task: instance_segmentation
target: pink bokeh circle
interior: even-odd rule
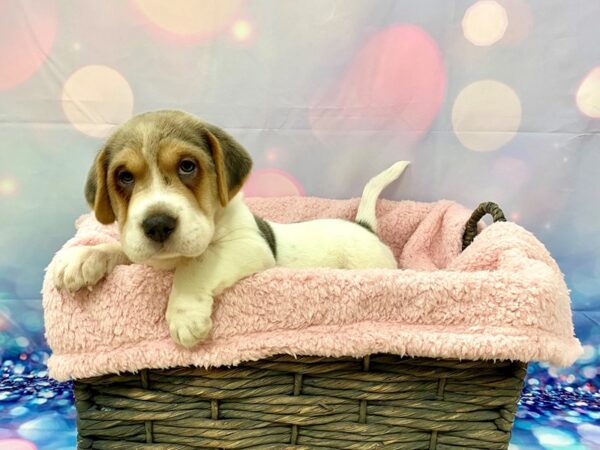
[[[0,17],[7,17],[11,19],[3,21],[0,30],[0,91],[13,88],[28,79],[45,61],[52,47],[56,36],[57,20],[56,2],[52,0],[33,0],[24,3],[18,0],[0,0]]]
[[[373,36],[357,53],[351,62],[347,71],[338,83],[316,97],[310,115],[310,121],[313,131],[321,139],[332,130],[341,131],[363,130],[375,132],[381,130],[388,130],[396,132],[410,142],[415,141],[427,131],[440,110],[444,98],[446,85],[446,73],[441,53],[435,41],[420,27],[410,24],[403,24],[390,27]]]
[[[35,444],[30,441],[23,439],[0,439],[0,450],[37,450]]]
[[[273,197],[300,196],[304,196],[304,190],[299,182],[290,174],[280,170],[271,168],[267,168],[252,172],[244,186],[243,191],[245,196],[250,197]]]

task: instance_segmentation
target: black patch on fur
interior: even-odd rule
[[[268,222],[254,214],[254,218],[258,228],[262,236],[265,240],[269,246],[274,257],[276,260],[277,256],[276,239],[272,228]]]
[[[373,229],[367,222],[360,220],[356,220],[355,223],[360,226],[364,228],[370,232],[376,235],[375,231]]]

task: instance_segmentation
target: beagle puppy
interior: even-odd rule
[[[104,224],[119,223],[120,243],[71,248],[62,252],[51,269],[56,289],[74,292],[85,287],[89,289],[120,264],[145,264],[161,270],[174,270],[174,279],[166,313],[170,334],[176,343],[189,348],[206,338],[210,332],[213,298],[242,278],[272,267],[397,268],[392,251],[378,238],[375,205],[380,192],[404,171],[409,162],[398,162],[371,180],[365,188],[355,221],[325,219],[289,224],[279,224],[254,216],[244,202],[240,191],[252,167],[252,161],[246,150],[224,131],[185,112],[165,110],[136,115],[114,132],[99,152],[89,173],[85,188],[85,196],[98,221]]]

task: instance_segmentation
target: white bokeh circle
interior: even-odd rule
[[[477,46],[489,46],[494,44],[503,38],[508,26],[508,16],[504,7],[494,0],[481,0],[469,7],[466,11],[462,21],[463,34],[468,41]]]
[[[589,74],[583,80],[578,88],[576,95],[576,103],[580,111],[585,115],[592,118],[600,118],[600,65],[591,70]]]
[[[238,14],[242,0],[152,0],[132,0],[138,9],[149,21],[160,29],[173,35],[187,38],[210,36],[218,32],[225,26]]]
[[[75,128],[87,135],[95,137],[106,137],[114,127],[124,122],[131,117],[133,110],[134,98],[132,90],[128,82],[119,72],[112,68],[100,65],[89,65],[81,68],[75,72],[68,78],[63,87],[62,98],[63,110],[67,118]]]
[[[240,19],[233,24],[231,28],[231,34],[234,40],[241,42],[246,42],[250,40],[253,36],[254,32],[254,28],[251,22],[244,19]]]
[[[14,176],[8,175],[0,175],[0,198],[4,197],[6,198],[14,196],[18,190],[18,184],[17,180]]]
[[[506,144],[514,137],[520,126],[522,115],[521,103],[518,96],[513,89],[505,84],[495,80],[479,80],[465,87],[455,99],[452,111],[452,119],[453,131],[461,143],[466,147],[472,150],[484,152],[496,150]]]

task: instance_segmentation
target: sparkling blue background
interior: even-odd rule
[[[600,65],[600,2],[544,0],[498,0],[508,14],[508,26],[502,39],[490,46],[475,46],[464,37],[463,20],[473,0],[411,2],[335,0],[291,2],[225,1],[201,7],[187,0],[165,2],[167,8],[189,8],[190,23],[166,30],[133,1],[74,2],[0,0],[0,355],[0,450],[69,449],[76,447],[75,416],[70,385],[48,380],[45,363],[49,353],[43,334],[40,292],[43,270],[56,250],[74,233],[73,220],[87,210],[81,192],[86,171],[104,137],[97,130],[118,123],[126,114],[167,107],[186,109],[227,129],[248,148],[255,160],[252,192],[264,195],[302,194],[341,198],[359,195],[365,180],[376,171],[401,158],[414,163],[398,185],[385,193],[388,198],[430,201],[448,197],[471,207],[489,199],[499,202],[509,217],[534,232],[556,258],[571,288],[576,333],[584,345],[586,354],[572,367],[561,370],[541,364],[531,365],[511,444],[511,449],[600,449],[600,281],[600,119],[600,81],[591,82],[587,104],[596,104],[596,115],[577,107],[577,92],[584,78]],[[521,105],[519,130],[493,152],[468,150],[453,131],[452,110],[462,90],[471,83],[493,78],[511,87]],[[410,71],[397,72],[389,62],[402,57],[417,68],[424,51],[421,31],[435,48],[444,70],[431,83],[444,87],[440,102]],[[127,89],[101,78],[73,97],[62,96],[74,72],[89,65],[103,65],[115,70],[125,81]],[[384,49],[368,47],[371,41],[397,25],[413,31]],[[414,120],[393,121],[386,100],[402,102],[392,112],[402,114],[402,106],[416,112]],[[324,124],[314,119],[314,111],[334,111],[334,119]],[[485,138],[510,132],[492,122]],[[364,52],[375,52],[366,68],[356,63]],[[76,104],[78,127],[64,110]],[[183,37],[186,25],[203,32]],[[390,90],[390,97],[377,97],[382,87]],[[100,98],[93,92],[103,87],[108,91]],[[134,100],[126,102],[128,88]]]

